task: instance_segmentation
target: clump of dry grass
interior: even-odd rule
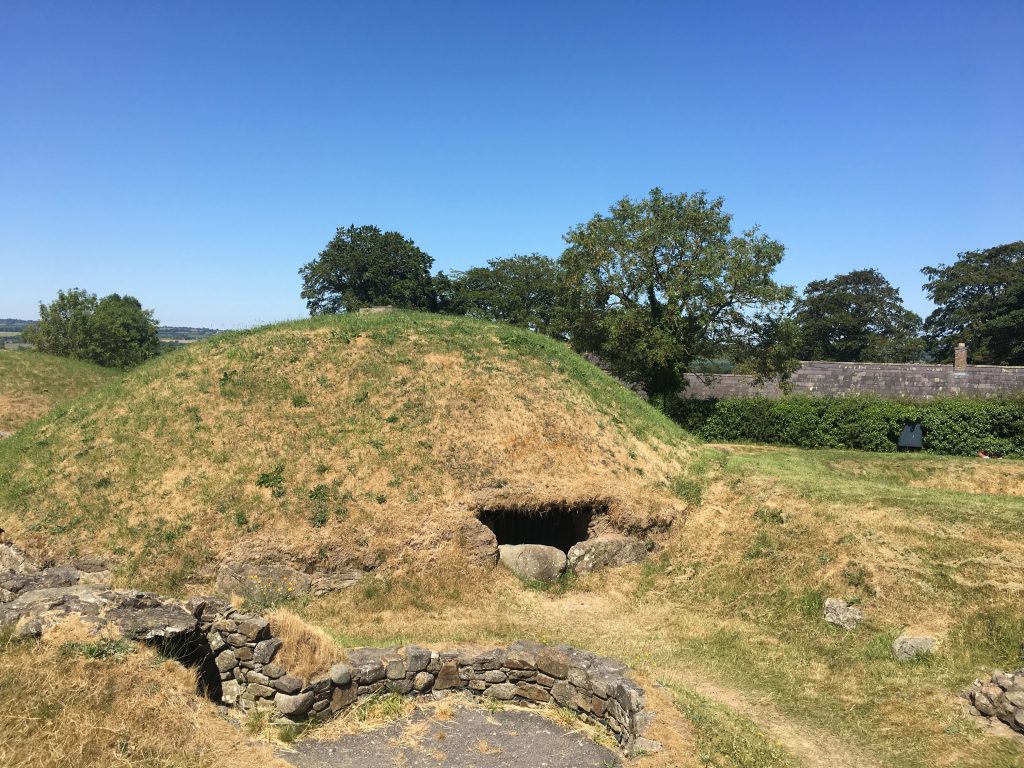
[[[229,723],[217,715],[214,705],[196,696],[194,674],[172,661],[161,661],[152,650],[140,648],[120,658],[88,659],[64,643],[78,634],[71,629],[52,642],[0,642],[0,764],[7,768],[108,768],[119,765],[203,768],[230,765],[240,768],[288,767],[274,757],[269,749],[247,743]]]
[[[291,674],[308,680],[318,675],[325,674],[336,663],[345,659],[344,651],[325,631],[306,622],[297,614],[287,608],[279,608],[268,614],[274,634],[284,642],[274,661],[287,669]]]

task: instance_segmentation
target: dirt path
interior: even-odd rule
[[[840,741],[832,734],[803,723],[797,723],[780,712],[766,694],[760,696],[721,685],[691,671],[677,668],[665,671],[659,677],[667,683],[683,686],[748,718],[767,736],[780,744],[806,768],[883,768],[883,764],[847,744]]]
[[[653,661],[647,675],[650,679],[687,688],[751,720],[766,736],[780,744],[806,768],[883,768],[884,763],[837,738],[835,734],[806,723],[797,721],[782,712],[769,695],[753,691],[740,690],[714,678],[691,659],[676,657],[669,662],[663,657]],[[590,637],[607,637],[609,628],[614,627],[617,648],[604,649],[629,661],[633,650],[652,644],[664,647],[670,645],[673,607],[648,604],[631,616],[628,624],[616,619],[623,612],[607,595],[586,594],[557,602],[534,600],[530,608],[537,613],[557,612],[560,623],[589,629]],[[667,689],[660,692],[666,698],[672,695]]]
[[[295,751],[281,752],[280,757],[298,768],[412,768],[418,766],[445,768],[608,768],[622,763],[616,753],[595,743],[581,733],[567,730],[539,714],[525,710],[510,709],[491,712],[480,708],[459,707],[447,719],[439,719],[427,710],[419,710],[411,716],[375,730],[331,739],[306,739],[295,745]]]

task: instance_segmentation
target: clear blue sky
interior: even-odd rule
[[[900,288],[910,308],[926,313],[921,266],[952,261],[959,251],[1024,239],[1024,2],[665,2],[407,3],[5,0],[0,5],[0,317],[36,317],[37,303],[68,287],[134,294],[166,324],[232,327],[305,315],[297,269],[316,255],[340,225],[371,223],[404,233],[435,258],[435,269],[458,269],[522,251],[559,255],[564,232],[625,195],[642,196],[653,186],[722,195],[740,227],[756,223],[788,247],[780,278],[801,288],[809,280],[874,266]]]

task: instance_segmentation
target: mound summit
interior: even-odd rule
[[[345,574],[360,570],[418,568],[441,561],[467,565],[489,559],[494,546],[494,521],[507,514],[562,519],[559,536],[586,536],[584,529],[645,535],[664,528],[686,508],[672,492],[673,482],[684,474],[696,448],[680,428],[559,342],[528,331],[461,318],[394,312],[316,318],[220,335],[154,361],[34,423],[0,445],[0,527],[43,560],[104,559],[120,582],[170,591],[213,581],[224,563],[271,561],[308,573]]]

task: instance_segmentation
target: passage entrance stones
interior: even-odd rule
[[[550,582],[556,580],[567,570],[582,573],[606,567],[614,567],[644,560],[651,548],[651,543],[617,533],[607,521],[608,506],[604,501],[591,500],[575,503],[565,502],[517,506],[506,504],[482,505],[477,512],[480,531],[473,540],[490,533],[491,547],[497,547],[498,562],[523,578]]]

